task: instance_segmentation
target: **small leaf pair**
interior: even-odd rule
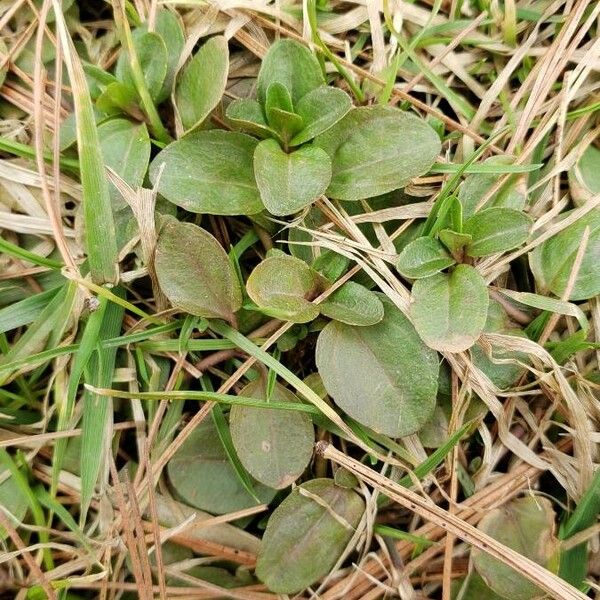
[[[319,63],[308,49],[293,40],[282,40],[273,44],[262,64],[257,83],[258,99],[239,99],[230,103],[226,114],[232,126],[244,132],[208,131],[194,132],[167,146],[154,160],[150,169],[150,178],[166,199],[192,212],[226,215],[255,215],[265,208],[273,215],[286,216],[300,211],[324,193],[339,200],[358,200],[386,193],[404,186],[412,179],[428,171],[440,150],[440,139],[429,125],[415,116],[390,107],[362,107],[352,109],[350,97],[340,89],[327,86]],[[218,51],[218,42],[210,40],[199,52],[182,75],[176,93],[177,106],[188,130],[197,126],[213,108],[222,92],[226,60]],[[186,92],[191,88],[198,90],[199,98]],[[205,76],[212,68],[214,72],[210,81]],[[246,133],[261,138],[260,143]],[[213,66],[197,75],[206,65]]]
[[[262,201],[269,212],[278,216],[293,214],[311,203],[325,191],[331,179],[331,162],[328,155],[320,148],[310,144],[311,140],[332,126],[351,109],[351,101],[348,95],[340,89],[327,86],[319,63],[309,50],[293,40],[281,40],[272,45],[262,64],[258,78],[258,100],[242,99],[233,101],[228,108],[227,116],[236,128],[267,138],[259,143],[254,154],[254,172]]]
[[[521,211],[500,207],[493,207],[474,214],[462,225],[459,218],[457,230],[443,229],[437,231],[437,237],[427,236],[417,238],[405,247],[398,258],[397,269],[404,276],[415,280],[412,291],[411,317],[419,334],[428,346],[439,351],[460,352],[471,347],[482,332],[486,322],[489,300],[486,282],[475,268],[466,264],[453,265],[465,255],[475,258],[491,255],[518,247],[527,239],[531,225],[531,219]],[[439,213],[436,224],[445,216]],[[446,268],[451,268],[450,273],[441,273]],[[436,232],[435,224],[431,231]]]
[[[470,217],[458,231],[443,228],[438,234],[438,238],[426,236],[417,238],[407,245],[400,254],[397,263],[397,269],[404,276],[413,279],[418,279],[431,276],[457,263],[456,257],[461,251],[474,258],[483,257],[506,251],[520,246],[528,237],[532,222],[530,218],[522,212],[514,209],[497,207],[483,210]]]
[[[158,105],[168,98],[172,91],[179,59],[185,43],[182,27],[177,17],[169,10],[161,10],[157,12],[154,31],[149,33],[146,23],[132,31],[133,46],[143,75],[145,85],[154,104]],[[108,112],[126,112],[131,114],[133,106],[139,103],[138,90],[131,64],[131,57],[128,51],[123,51],[120,55],[117,63],[114,80],[109,83],[97,101],[98,107]]]
[[[300,259],[284,254],[268,257],[253,270],[247,281],[247,291],[249,296],[264,313],[279,319],[300,323],[306,323],[315,319],[320,313],[341,322],[361,326],[371,325],[383,319],[383,306],[377,295],[363,286],[350,281],[346,283],[318,305],[311,301],[329,286],[329,281],[318,272]]]

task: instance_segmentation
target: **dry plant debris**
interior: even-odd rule
[[[23,600],[272,598],[502,600],[600,598],[600,471],[597,467],[600,429],[600,3],[593,0],[276,0],[184,1],[172,0],[0,0],[0,597]]]

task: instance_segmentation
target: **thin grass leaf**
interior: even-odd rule
[[[273,402],[265,403],[263,400],[249,397],[230,395],[216,392],[192,390],[180,390],[149,392],[141,392],[131,393],[114,389],[98,388],[91,385],[86,385],[86,389],[95,394],[101,396],[129,399],[151,400],[153,401],[165,399],[174,400],[189,400],[210,401],[224,404],[245,406],[278,410],[285,410],[298,411],[313,414],[320,414],[319,410],[310,404]]]
[[[56,270],[60,270],[63,266],[61,262],[56,260],[47,258],[36,254],[0,238],[0,251],[1,251],[7,254],[34,264]]]
[[[597,470],[590,486],[577,505],[575,509],[561,525],[559,533],[559,539],[566,540],[596,523],[600,510],[600,470]],[[579,589],[584,589],[584,582],[588,569],[587,544],[584,543],[562,552],[560,562],[559,573],[561,577]]]
[[[91,99],[84,72],[76,50],[68,31],[59,1],[52,0],[55,13],[58,34],[65,52],[65,60],[72,89],[77,128],[77,142],[80,164],[80,172],[83,194],[83,209],[85,228],[85,241],[90,270],[93,281],[98,284],[114,283],[118,280],[116,234],[111,206],[108,182],[105,172]]]
[[[53,288],[48,290],[35,294],[20,301],[0,309],[0,332],[3,333],[28,324],[35,320],[44,309],[60,290],[60,288]]]
[[[97,310],[91,313],[82,334],[78,349],[75,353],[67,386],[66,400],[60,405],[56,431],[62,431],[73,426],[72,420],[79,384],[92,353],[97,349],[101,331],[105,318],[108,302],[101,302]],[[55,495],[59,481],[59,477],[68,440],[64,438],[56,441],[54,450],[52,466],[52,477],[51,494]]]
[[[37,534],[41,543],[46,545],[49,541],[49,535],[47,529],[45,516],[35,494],[31,488],[27,478],[17,466],[9,454],[4,448],[0,448],[0,462],[10,473],[27,503],[31,512],[35,525],[40,528]],[[43,552],[44,566],[48,570],[55,568],[50,548],[44,548]]]
[[[86,388],[83,399],[82,442],[80,462],[81,480],[81,505],[80,522],[84,523],[91,500],[94,494],[95,487],[99,480],[104,481],[108,472],[107,454],[110,450],[110,442],[112,438],[113,410],[112,403]],[[85,382],[102,388],[112,383],[115,365],[116,348],[98,348],[88,360],[85,372]],[[106,304],[98,338],[105,339],[113,337],[120,332],[124,313],[121,307],[102,298],[99,302]]]

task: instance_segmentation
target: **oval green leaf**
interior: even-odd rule
[[[406,245],[400,254],[396,266],[397,270],[404,276],[411,279],[416,279],[430,276],[440,272],[442,270],[451,266],[456,262],[439,241],[429,237],[419,237]]]
[[[593,198],[593,196],[600,193],[600,149],[593,145],[590,145],[581,156],[574,167],[569,173],[569,181],[571,194],[576,205],[580,206]]]
[[[233,100],[226,109],[226,115],[233,127],[254,135],[261,138],[277,137],[277,133],[271,129],[266,121],[262,108],[259,102],[255,100],[247,98]]]
[[[328,285],[325,279],[300,259],[286,255],[268,257],[257,265],[248,278],[246,286],[248,295],[265,313],[280,319],[301,323],[311,321],[319,315],[319,307],[311,302]]]
[[[363,499],[354,491],[335,485],[331,479],[316,479],[297,486],[271,515],[264,535],[255,573],[273,593],[292,594],[312,585],[331,570],[344,551],[362,517],[365,507]]]
[[[326,83],[318,61],[312,53],[306,47],[291,39],[282,39],[272,45],[263,60],[258,77],[257,86],[258,98],[261,103],[265,103],[268,87],[275,82],[283,84],[289,90],[294,105],[309,92]]]
[[[376,293],[359,284],[349,280],[319,305],[321,314],[337,321],[351,325],[362,326],[374,325],[382,320],[384,316],[384,309],[383,304]]]
[[[154,185],[157,181],[163,163],[164,165],[157,190],[169,201],[191,212],[221,215],[251,215],[260,212],[263,208],[254,175],[253,164],[253,154],[258,142],[251,137],[241,133],[218,130],[194,132],[170,144],[155,157],[150,166],[150,180]]]
[[[558,541],[554,534],[554,525],[555,515],[549,500],[540,496],[527,496],[512,501],[487,513],[479,523],[478,529],[549,570],[556,573],[558,569]],[[508,566],[479,549],[473,548],[472,557],[474,567],[490,588],[502,597],[514,600],[530,600],[546,598],[545,592]]]
[[[411,114],[389,107],[376,106],[355,108],[336,124],[315,139],[313,143],[323,148],[329,155],[332,161],[332,180],[327,192],[330,197],[345,200],[359,200],[383,194],[405,186],[411,179],[428,172],[441,148],[440,140],[436,133],[426,122]]]
[[[242,297],[239,282],[227,255],[217,240],[205,230],[191,223],[182,223],[171,217],[165,217],[160,229],[155,258],[156,272],[161,288],[174,307],[194,315],[209,318],[220,318],[235,323],[235,312],[241,307]]]
[[[254,167],[256,180],[264,205],[270,213],[279,216],[289,215],[297,212],[310,204],[326,190],[331,177],[331,165],[329,157],[322,149],[308,146],[299,149],[289,154],[283,151],[275,140],[270,139],[261,141],[258,145],[254,154]]]
[[[351,98],[343,90],[329,86],[320,86],[302,97],[296,107],[296,112],[303,120],[304,128],[292,138],[290,145],[295,146],[309,141],[318,135],[326,131],[345,116],[352,106]]]
[[[227,40],[224,36],[216,36],[209,39],[183,68],[177,82],[174,97],[175,104],[183,126],[186,132],[199,126],[219,103],[226,88],[229,69],[229,52]]]
[[[476,213],[464,223],[463,233],[471,235],[472,240],[467,247],[467,253],[473,257],[482,257],[513,249],[524,243],[529,235],[532,224],[531,218],[519,210],[500,207],[492,207]]]
[[[383,433],[392,437],[402,437],[416,432],[432,415],[436,401],[438,374],[438,355],[424,345],[410,322],[385,296],[379,295],[384,307],[384,318],[377,324],[366,327],[358,327],[332,321],[321,332],[317,341],[316,356],[317,367],[327,391],[339,407],[356,420],[379,433]]]
[[[590,227],[590,234],[586,250],[580,265],[576,281],[567,300],[584,300],[592,297],[600,293],[600,209],[594,209],[571,225],[534,249],[529,256],[529,263],[540,292],[550,291],[559,297],[563,296],[581,244],[581,240],[586,227]]]
[[[145,84],[153,101],[157,102],[167,74],[168,56],[167,48],[161,36],[156,33],[144,32],[133,36],[133,42],[139,64],[143,73]],[[118,80],[133,90],[137,90],[130,64],[130,54],[125,50],[119,57],[115,73]]]
[[[230,413],[230,427],[233,443],[240,460],[249,473],[259,482],[276,489],[283,489],[295,481],[302,473],[311,459],[314,441],[314,432],[311,418],[305,413],[240,406],[233,406]],[[266,380],[262,377],[251,382],[239,393],[243,396],[257,398],[267,402]],[[301,402],[294,394],[276,382],[269,399],[276,402]]]
[[[461,263],[448,274],[440,273],[424,279],[417,279],[412,288],[413,301],[411,305],[411,316],[416,329],[423,340],[429,347],[439,351],[458,352],[468,349],[473,345],[483,330],[487,317],[489,297],[485,281],[475,268]]]
[[[249,508],[257,504],[241,483],[227,456],[216,429],[211,420],[207,420],[201,423],[184,442],[167,465],[167,472],[172,487],[180,499],[189,505],[214,514],[224,514]],[[275,494],[275,490],[257,483],[254,487],[255,494],[265,503],[270,502]]]
[[[155,31],[163,40],[167,49],[167,71],[163,85],[158,95],[157,104],[163,101],[171,95],[180,58],[184,48],[185,40],[180,17],[167,8],[157,10],[155,24]]]
[[[151,147],[149,135],[145,124],[135,124],[126,119],[113,119],[101,124],[98,128],[98,136],[105,165],[113,170],[130,186],[134,189],[142,185],[147,170],[150,157]],[[114,210],[118,210],[128,206],[118,190],[110,183],[112,205]]]

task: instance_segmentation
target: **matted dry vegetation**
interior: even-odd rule
[[[297,514],[311,503],[327,527],[347,531],[331,546],[331,568],[289,597],[355,600],[437,598],[600,598],[597,515],[600,510],[599,442],[600,288],[600,3],[592,0],[459,0],[445,1],[355,0],[74,1],[42,0],[1,0],[0,5],[1,57],[5,78],[0,91],[0,587],[5,598],[232,598],[264,600],[281,597],[291,572],[319,572],[310,557],[325,532],[312,522],[315,547],[294,536],[293,510],[274,535],[289,536],[289,558],[274,560],[262,540],[270,516],[294,488]],[[157,152],[192,129],[235,130],[228,106],[254,94],[260,65],[273,43],[288,38],[311,50],[326,74],[327,86],[343,90],[358,105],[389,104],[425,119],[442,142],[434,162],[407,183],[359,199],[319,192],[297,209],[279,212],[267,203],[281,192],[261,196],[271,213],[176,209],[167,164],[156,162]],[[442,365],[436,413],[425,427],[415,425],[408,435],[394,435],[347,409],[333,391],[336,367],[314,348],[330,324],[349,321],[331,299],[348,281],[363,285],[366,312],[383,304],[416,330]],[[458,262],[484,280],[493,310],[478,314],[476,292],[463,294],[448,320],[425,321],[415,307],[423,276],[408,277],[401,251],[421,234],[455,249],[432,274]],[[307,422],[318,448],[282,486],[243,452],[237,409],[290,416],[274,426],[286,432]],[[530,218],[525,237],[506,249],[478,253],[456,237],[464,231],[438,209],[451,199],[472,213],[491,206],[516,207]],[[153,47],[139,60],[135,26],[153,31],[165,11],[181,22],[182,45],[164,43],[173,80],[152,85]],[[203,59],[191,80],[217,85],[217,94],[202,116],[203,91],[185,114],[183,91],[173,91],[173,84],[209,37],[228,51],[222,91],[218,89],[218,52]],[[183,302],[177,292],[187,283],[166,271],[180,269],[184,279],[215,276],[186,269],[185,254],[199,261],[205,256],[235,281],[218,280],[216,308],[194,310],[202,287]],[[272,303],[274,280],[311,278],[299,305],[310,318]],[[169,244],[190,243],[180,257],[166,242],[169,221],[163,212],[202,226],[210,235],[176,229]],[[111,118],[135,129],[126,152],[106,136]],[[255,267],[282,258],[278,250],[298,257],[259,282]],[[359,382],[363,359],[339,365],[341,377]],[[208,472],[198,457],[218,444],[217,469]],[[133,154],[141,128],[148,133],[146,159]],[[453,327],[453,317],[487,321],[485,328]],[[330,490],[316,490],[306,482],[336,476]],[[336,333],[378,326],[352,321]],[[327,146],[317,138],[306,155]],[[260,409],[265,393],[277,406]],[[228,503],[233,494],[247,495],[242,503]]]

